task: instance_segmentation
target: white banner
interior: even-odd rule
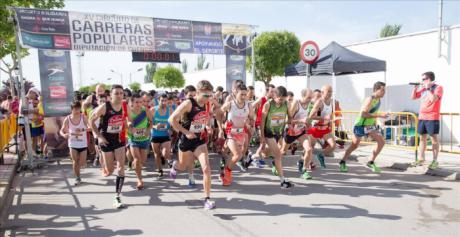
[[[131,51],[136,52],[153,51],[155,47],[154,40],[154,34],[153,19],[148,17],[125,16],[121,15],[91,13],[69,12],[69,19],[70,31],[72,42],[72,49],[80,51]]]

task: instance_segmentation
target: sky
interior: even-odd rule
[[[402,24],[400,34],[407,34],[436,28],[438,24],[438,1],[376,1],[226,1],[78,1],[65,1],[64,10],[73,11],[103,13],[192,20],[257,25],[257,32],[286,30],[295,33],[301,42],[308,40],[315,40],[321,49],[333,40],[344,45],[365,41],[377,39],[381,28],[386,24]],[[136,72],[140,68],[145,68],[146,63],[132,62],[130,53],[122,52],[86,52],[85,56],[81,57],[82,85],[88,85],[97,82],[120,83],[122,74],[124,85],[128,85],[131,73],[132,81],[143,82],[144,71]],[[460,24],[460,0],[444,0],[444,26]],[[33,48],[29,57],[24,60],[24,76],[33,81],[35,85],[39,85],[37,55]],[[80,76],[80,65],[76,56],[76,52],[72,52],[72,62],[74,85],[78,87]],[[208,55],[207,59],[210,64],[210,68],[221,68],[225,66],[225,57]],[[186,59],[189,63],[189,71],[195,68],[197,54],[183,54],[180,59]],[[1,80],[5,79],[6,75],[2,73]],[[111,72],[112,69],[119,74]]]

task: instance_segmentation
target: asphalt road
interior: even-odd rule
[[[144,171],[146,190],[137,191],[134,172],[128,172],[122,198],[127,207],[119,210],[112,207],[114,192],[114,177],[102,177],[98,168],[87,168],[82,171],[83,184],[77,187],[73,186],[73,177],[69,160],[51,164],[33,173],[22,173],[16,176],[6,223],[2,230],[6,236],[153,236],[418,236],[460,236],[460,186],[458,182],[444,180],[440,178],[383,168],[383,174],[374,174],[361,163],[349,162],[350,173],[338,173],[337,160],[327,159],[328,168],[313,171],[314,180],[305,181],[300,179],[295,166],[297,158],[290,156],[285,158],[286,174],[296,185],[292,190],[282,190],[279,186],[279,179],[271,174],[270,168],[252,169],[245,173],[234,171],[234,184],[229,187],[222,187],[218,181],[217,156],[212,154],[213,171],[212,194],[218,209],[208,211],[202,208],[201,176],[197,176],[197,189],[188,188],[185,174],[179,175],[175,183],[168,178],[158,181],[150,160]]]

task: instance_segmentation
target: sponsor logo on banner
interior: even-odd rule
[[[52,40],[51,36],[45,35],[39,35],[31,34],[23,32],[21,35],[23,44],[26,45],[33,47],[42,48],[52,48],[53,46]]]
[[[63,116],[70,114],[70,104],[73,98],[73,88],[70,55],[69,51],[39,50],[38,53],[39,58],[40,80],[42,91],[45,117]]]
[[[69,36],[61,36],[57,35],[53,37],[54,41],[54,48],[59,49],[69,49],[71,45],[71,40]]]
[[[65,99],[67,97],[66,88],[65,86],[49,86],[50,96],[50,98],[57,99]]]
[[[223,54],[224,52],[223,48],[222,33],[222,24],[218,23],[202,22],[196,21],[192,22],[193,28],[193,39],[194,45],[193,45],[195,53],[212,54]]]
[[[154,26],[155,42],[155,51],[160,52],[193,52],[192,25],[191,21],[184,20],[166,19],[154,18],[153,21]]]
[[[69,12],[70,32],[72,40],[72,50],[99,51],[153,51],[155,46],[153,24],[152,18],[145,17],[129,16],[109,14],[83,13],[77,12]]]

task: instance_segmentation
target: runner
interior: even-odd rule
[[[136,188],[141,191],[144,187],[144,183],[142,179],[142,169],[145,163],[146,163],[148,150],[150,137],[150,131],[152,127],[152,115],[150,111],[146,109],[143,105],[143,100],[140,94],[135,93],[130,99],[130,107],[128,119],[128,138],[130,150],[134,160],[133,163],[134,168],[138,180]]]
[[[104,163],[108,172],[108,175],[112,174],[114,170],[114,160],[116,160],[118,170],[115,185],[116,195],[114,199],[114,206],[118,208],[124,207],[121,201],[121,197],[120,196],[124,182],[125,176],[124,170],[125,160],[125,145],[122,137],[123,128],[126,127],[126,111],[124,111],[122,107],[123,97],[123,87],[120,85],[112,85],[111,92],[111,100],[97,107],[90,119],[90,123],[93,133],[95,133],[99,141],[98,141],[102,151]],[[98,130],[95,122],[100,117],[100,126]]]
[[[72,161],[73,171],[76,178],[74,184],[76,186],[82,182],[81,178],[80,169],[86,166],[88,138],[87,133],[88,127],[89,129],[88,122],[86,116],[81,113],[81,104],[78,100],[71,103],[71,114],[64,119],[62,127],[60,131],[61,136],[68,140],[68,145]]]
[[[311,170],[311,155],[307,154],[313,152],[309,141],[307,131],[309,127],[308,124],[309,106],[311,102],[313,92],[309,89],[303,89],[301,92],[302,99],[292,103],[290,109],[290,113],[293,117],[290,124],[289,124],[283,140],[282,153],[285,153],[289,147],[290,144],[297,140],[301,144],[304,149],[304,153],[301,160],[298,161],[298,170],[302,175],[301,177],[306,180],[313,178],[307,170]]]
[[[225,132],[227,136],[227,145],[233,156],[226,163],[224,168],[220,176],[224,186],[229,186],[232,182],[232,167],[244,156],[244,145],[248,139],[247,132],[247,126],[252,127],[253,125],[253,111],[250,104],[246,99],[247,93],[247,87],[241,84],[237,86],[236,91],[235,99],[224,104],[221,108],[221,113],[228,113],[227,120],[225,126]],[[220,126],[224,128],[224,125]]]
[[[162,94],[159,98],[159,104],[151,109],[153,129],[151,131],[151,145],[155,155],[155,159],[159,174],[159,178],[163,178],[163,171],[162,166],[164,162],[163,160],[171,161],[171,148],[170,125],[168,119],[173,112],[172,108],[167,104],[167,94]]]
[[[324,154],[328,154],[331,152],[333,152],[336,146],[335,142],[335,138],[332,129],[333,108],[332,95],[332,87],[328,85],[322,87],[321,94],[321,98],[317,99],[310,113],[309,118],[310,121],[314,120],[312,127],[308,129],[308,134],[310,134],[310,142],[312,150],[318,139],[325,139],[329,146],[323,148],[321,152],[318,154],[316,156],[322,168],[326,168]],[[306,159],[311,160],[312,152],[309,154],[307,153],[309,157]]]
[[[93,164],[95,166],[97,166],[97,163],[99,163],[101,167],[101,171],[103,176],[105,177],[108,176],[108,171],[103,161],[103,159],[101,159],[102,155],[101,151],[96,134],[94,133],[92,133],[95,146],[96,156],[95,160]],[[106,103],[106,95],[104,94],[100,94],[99,93],[97,102],[98,106]],[[99,128],[100,122],[100,118],[98,118],[95,122],[97,128]],[[89,118],[90,118],[94,112],[94,108],[90,113]]]
[[[257,111],[257,115],[255,123],[255,127],[257,133],[258,131],[260,137],[261,134],[260,127],[262,120],[262,111],[265,104],[268,100],[272,99],[274,94],[275,86],[271,84],[270,83],[267,89],[266,88],[266,92],[265,96],[261,97],[252,104],[252,108],[256,111]],[[249,153],[248,156],[246,166],[249,166],[252,162],[255,167],[259,168],[263,168],[265,164],[264,160],[260,159],[262,154],[266,155],[266,149],[265,145],[260,144],[258,149],[257,150],[255,154]]]
[[[175,179],[177,175],[177,170],[184,170],[187,164],[196,157],[200,162],[203,174],[204,200],[204,209],[211,209],[215,208],[215,202],[210,199],[211,185],[211,172],[206,141],[207,134],[210,130],[210,112],[207,106],[209,99],[212,95],[213,88],[210,82],[205,80],[203,80],[197,83],[197,93],[196,98],[190,98],[182,103],[173,113],[169,120],[169,122],[175,130],[181,132],[179,144],[179,148],[183,153],[182,157],[180,156],[178,161],[174,162],[170,172],[171,178]],[[184,119],[182,125],[178,123],[181,116]]]
[[[193,167],[194,168],[200,168],[200,164],[198,160],[192,158],[189,162],[191,163],[187,165],[188,169],[188,185],[190,188],[194,188],[196,184],[194,177]],[[196,89],[193,85],[189,85],[187,86],[186,86],[184,91],[186,100],[190,98],[195,98],[196,96]],[[175,143],[176,148],[177,146],[179,159],[182,159],[183,153],[179,148],[178,139],[177,140],[176,138]],[[178,133],[177,138],[181,137],[181,133],[174,130],[173,131],[177,133]],[[181,118],[180,121],[181,125],[184,120],[184,118]]]
[[[278,143],[279,139],[282,137],[286,122],[290,120],[288,110],[288,104],[286,100],[287,94],[287,90],[282,86],[278,86],[274,91],[274,98],[264,105],[262,112],[262,121],[260,125],[261,134],[260,141],[262,148],[266,144],[270,152],[274,159],[273,163],[272,172],[280,178],[280,184],[282,188],[291,188],[293,185],[284,175],[282,163],[282,155]]]
[[[390,115],[387,113],[380,113],[378,112],[380,105],[380,100],[385,94],[385,83],[379,81],[374,84],[374,91],[371,96],[367,97],[364,102],[361,113],[357,119],[353,128],[353,135],[351,145],[347,149],[344,154],[342,159],[339,164],[340,166],[340,172],[348,172],[348,168],[345,162],[347,161],[351,153],[358,148],[360,142],[362,137],[367,136],[371,137],[375,141],[377,142],[377,146],[372,153],[371,160],[367,163],[367,167],[368,167],[374,172],[379,173],[382,171],[374,162],[377,157],[385,144],[385,141],[380,133],[376,123],[377,123],[376,118],[386,118]]]

